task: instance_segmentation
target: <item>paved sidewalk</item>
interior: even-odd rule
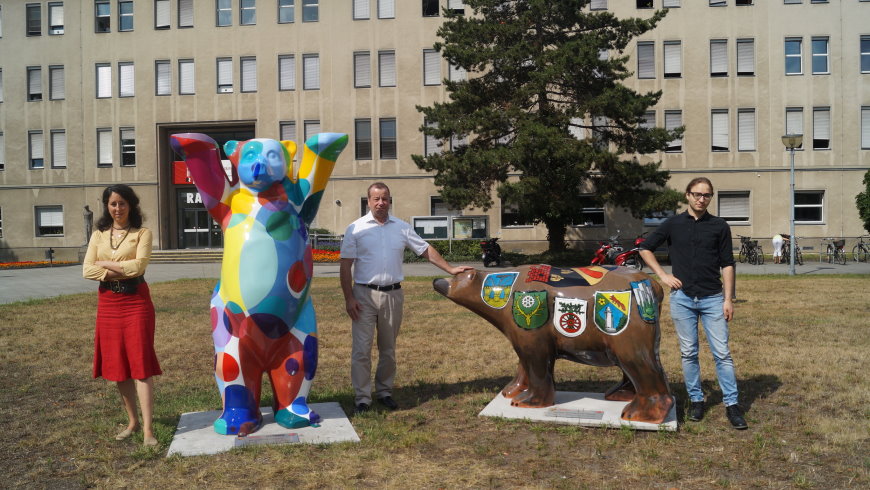
[[[43,268],[4,270],[0,271],[0,304],[84,292],[95,291],[97,287],[95,282],[82,278],[82,270],[80,265]],[[146,277],[149,282],[163,282],[183,278],[218,278],[220,273],[220,263],[199,263],[195,264],[152,264],[148,266]],[[845,265],[810,262],[796,268],[797,274],[840,274],[845,273],[870,274],[870,263],[857,263],[850,261]],[[738,263],[738,274],[788,274],[788,265],[767,263],[759,266]],[[427,262],[404,264],[405,276],[443,276],[447,274]],[[316,277],[339,277],[339,264],[315,264],[314,271]],[[481,267],[480,262],[467,262],[468,266]],[[487,271],[496,271],[501,269],[488,267]]]

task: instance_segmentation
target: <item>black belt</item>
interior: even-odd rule
[[[389,285],[384,286],[380,286],[372,284],[368,284],[356,283],[369,288],[375,290],[383,292],[389,292],[387,291],[397,290],[401,289],[401,283],[397,283]]]
[[[145,282],[144,275],[142,276],[138,276],[130,279],[106,281],[100,281],[100,287],[105,288],[117,293],[135,293],[137,285]]]

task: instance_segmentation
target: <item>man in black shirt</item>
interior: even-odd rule
[[[702,323],[716,366],[717,377],[722,393],[728,419],[736,429],[744,429],[748,427],[738,404],[738,394],[735,371],[728,343],[728,322],[733,316],[733,297],[735,278],[735,266],[732,249],[730,228],[724,219],[708,214],[707,209],[713,196],[713,186],[709,179],[700,177],[692,180],[686,188],[689,210],[665,220],[640,246],[642,258],[666,285],[671,288],[670,299],[671,316],[679,338],[684,380],[691,403],[688,412],[688,420],[699,421],[704,415],[704,395],[702,390],[698,352],[699,347],[698,320]],[[673,274],[666,273],[652,252],[667,241]]]

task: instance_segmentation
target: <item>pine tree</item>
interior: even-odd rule
[[[860,219],[861,219],[865,230],[870,232],[870,169],[864,174],[863,182],[865,186],[865,190],[857,195],[856,196],[856,203],[858,210]]]
[[[682,134],[682,128],[672,131],[645,125],[644,115],[659,99],[661,92],[637,93],[620,83],[632,74],[626,67],[628,57],[622,54],[632,39],[654,28],[667,11],[657,11],[648,19],[617,19],[611,12],[585,10],[589,0],[465,0],[474,13],[465,17],[445,10],[446,20],[437,33],[443,41],[434,46],[451,65],[464,69],[471,75],[464,81],[444,81],[451,100],[428,107],[416,107],[426,118],[420,131],[444,142],[440,153],[412,156],[419,168],[432,172],[445,202],[456,208],[474,206],[489,209],[493,204],[491,191],[494,187],[502,200],[518,206],[521,218],[547,225],[550,251],[564,250],[566,226],[582,222],[582,194],[594,194],[599,204],[610,203],[629,210],[637,218],[651,211],[674,210],[682,194],[665,187],[670,174],[660,169],[660,162],[641,164],[636,155],[657,152]]]

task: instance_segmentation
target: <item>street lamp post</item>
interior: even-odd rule
[[[801,147],[802,143],[802,135],[798,134],[787,134],[781,137],[784,146],[790,151],[790,222],[789,259],[789,275],[795,275],[795,248],[796,244],[795,229],[795,168],[794,157],[796,148]]]

